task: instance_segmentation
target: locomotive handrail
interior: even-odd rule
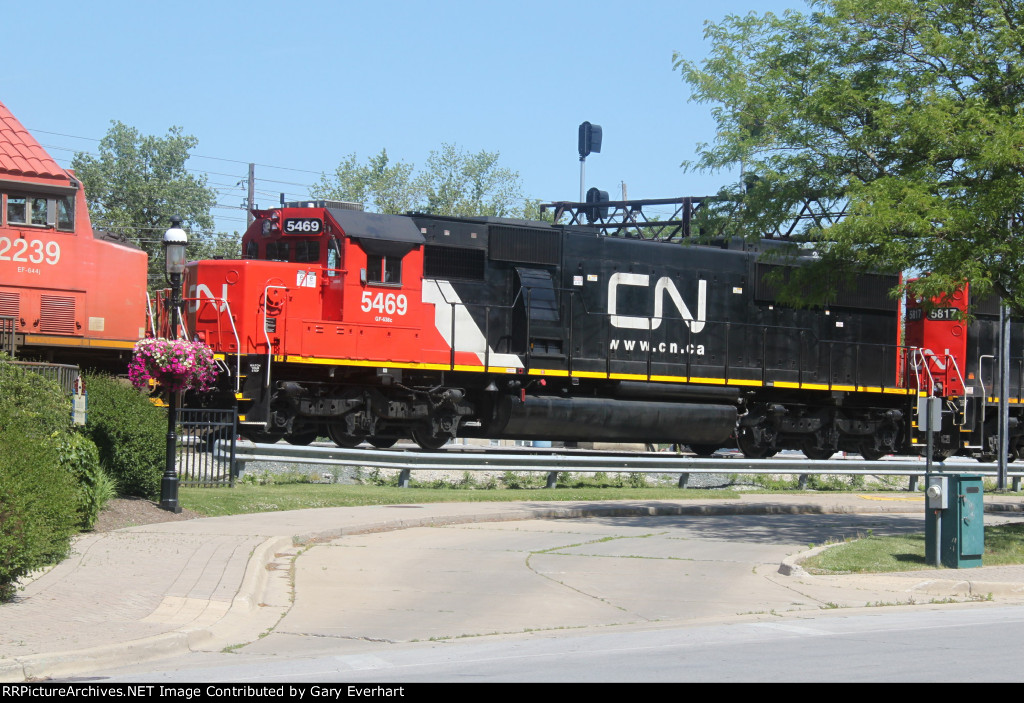
[[[911,347],[910,350],[912,355],[910,365],[914,372],[916,385],[916,389],[920,394],[921,390],[919,367],[923,367],[928,376],[929,388],[934,390],[934,378],[927,363],[927,359],[924,354],[922,349],[918,347]],[[915,361],[920,356],[920,362]]]
[[[225,306],[227,314],[235,340],[236,346],[236,361],[235,390],[236,394],[241,392],[241,376],[240,372],[241,364],[241,345],[234,319],[229,302],[225,296],[222,300]],[[220,317],[218,314],[218,322]]]
[[[955,356],[947,354],[945,356],[947,360],[952,362],[953,367],[960,381],[962,387],[966,393],[967,385],[957,363]]]
[[[152,306],[151,297],[148,291],[146,292],[147,314],[147,318],[149,322],[152,337],[156,338],[157,335],[154,316]]]
[[[203,296],[182,298],[183,303],[193,302],[198,304],[195,307],[195,312],[198,328],[198,321],[200,306],[216,304],[223,304],[227,313],[227,317],[230,324],[236,347],[235,392],[239,393],[241,389],[240,384],[241,375],[240,371],[241,365],[241,345],[230,304],[226,297],[220,299]],[[215,308],[218,330],[218,335],[220,335],[221,319],[221,311]]]
[[[177,309],[178,321],[181,328],[180,334],[177,330],[174,331],[175,335],[175,338],[182,339],[191,340],[192,336],[188,331],[186,320],[183,313],[183,308],[179,306]]]

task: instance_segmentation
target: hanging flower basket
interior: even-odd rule
[[[141,390],[146,388],[151,379],[157,383],[165,390],[173,393],[184,390],[206,391],[210,390],[218,372],[211,348],[200,342],[148,338],[139,341],[135,346],[133,359],[129,365],[129,379],[135,387]]]

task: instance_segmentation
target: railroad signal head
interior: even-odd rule
[[[579,127],[579,137],[578,148],[580,157],[584,158],[591,153],[600,153],[601,149],[602,135],[602,128],[598,125],[593,125],[589,121],[585,121]]]
[[[594,187],[588,190],[586,196],[586,201],[588,205],[586,209],[586,214],[588,221],[592,223],[598,219],[604,219],[608,217],[609,206],[606,204],[609,200],[608,192]]]

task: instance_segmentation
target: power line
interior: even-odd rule
[[[29,128],[29,131],[34,134],[37,133],[96,142],[100,142],[100,139],[38,129]],[[322,175],[323,171],[316,171],[305,169],[272,165],[268,164],[257,163],[254,165],[264,168],[269,168],[304,173],[308,173],[318,175]],[[190,157],[201,158],[218,161],[233,163],[243,164],[247,165],[252,162],[248,161],[211,156],[200,154],[190,154]],[[65,147],[53,147],[58,149],[70,151],[76,151]]]

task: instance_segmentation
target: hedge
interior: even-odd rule
[[[71,538],[80,523],[78,486],[75,475],[61,461],[60,448],[70,434],[70,401],[55,382],[0,360],[0,503],[0,600],[7,600],[14,594],[16,579],[67,556]]]
[[[86,432],[98,449],[101,463],[114,481],[120,494],[154,499],[158,499],[166,455],[167,411],[152,404],[147,395],[135,389],[125,381],[103,375],[91,375],[86,380],[88,395],[88,416]]]

